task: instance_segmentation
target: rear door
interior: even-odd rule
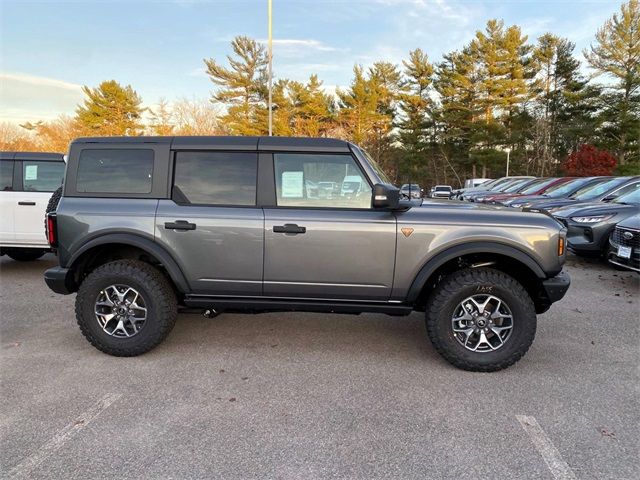
[[[387,301],[390,295],[395,261],[396,219],[392,212],[371,209],[372,187],[351,154],[275,153],[273,159],[277,206],[265,209],[264,295],[279,297],[368,300]],[[330,181],[338,185],[337,191],[329,194],[323,189],[312,190],[305,187],[310,184],[323,184]],[[352,188],[352,184],[361,185],[356,189]]]
[[[65,168],[65,163],[61,161],[22,160],[18,157],[15,162],[15,167],[18,171],[17,177],[21,179],[20,191],[14,193],[15,204],[14,219],[15,243],[27,246],[48,246],[44,229],[44,218],[47,204],[53,192],[61,186]],[[16,185],[13,190],[17,190]]]
[[[264,216],[262,209],[257,207],[257,152],[191,151],[176,151],[171,200],[159,200],[156,218],[156,240],[174,255],[195,294],[230,296],[236,295],[255,296],[262,294]]]

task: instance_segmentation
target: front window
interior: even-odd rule
[[[279,206],[342,208],[370,208],[371,204],[372,189],[367,180],[357,166],[352,156],[347,154],[328,155],[324,154],[279,154],[274,154],[275,177],[277,202]]]
[[[364,149],[359,149],[363,154],[378,176],[383,183],[392,184],[391,180],[389,178],[377,161],[372,158],[367,151],[363,150]]]

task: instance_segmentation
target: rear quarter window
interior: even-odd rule
[[[154,163],[154,151],[150,149],[84,149],[80,154],[77,173],[76,188],[77,193],[93,193],[146,194],[151,193]]]

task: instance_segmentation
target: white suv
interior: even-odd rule
[[[0,256],[5,254],[18,261],[28,261],[37,259],[50,250],[45,233],[44,225],[45,211],[52,193],[60,187],[64,176],[65,164],[63,155],[55,153],[11,152],[0,152]]]

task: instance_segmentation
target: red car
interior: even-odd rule
[[[570,181],[575,179],[576,177],[554,177],[550,178],[542,178],[529,184],[518,192],[508,193],[500,193],[490,196],[483,198],[484,203],[499,204],[507,200],[526,195],[541,195],[550,188]]]

